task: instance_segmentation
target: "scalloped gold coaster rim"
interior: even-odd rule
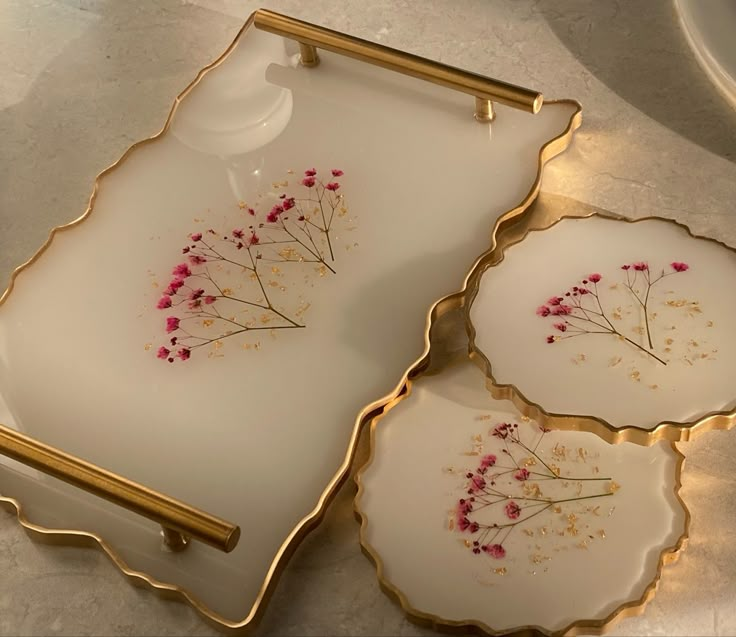
[[[370,420],[368,457],[364,464],[357,470],[355,480],[358,490],[354,500],[354,513],[361,526],[359,537],[362,551],[371,561],[376,569],[379,586],[394,602],[398,604],[411,620],[419,625],[452,633],[473,633],[482,635],[523,637],[541,635],[552,637],[573,636],[591,634],[602,634],[623,619],[641,615],[649,602],[654,598],[665,566],[675,563],[689,541],[691,514],[680,494],[682,486],[681,479],[685,456],[672,442],[668,443],[678,459],[675,469],[674,494],[685,515],[684,531],[675,544],[661,551],[655,576],[639,599],[624,603],[601,620],[577,620],[557,631],[549,631],[540,626],[530,625],[520,626],[511,630],[497,631],[484,622],[473,620],[447,620],[437,615],[416,609],[405,594],[385,577],[383,560],[367,539],[369,517],[360,509],[360,502],[365,490],[362,477],[374,461],[376,430],[381,420],[402,401],[411,397],[413,384],[426,373],[419,372],[408,381],[406,391],[385,406],[383,410]]]
[[[531,418],[548,428],[560,430],[586,431],[597,435],[607,442],[615,444],[626,441],[645,446],[649,446],[659,441],[682,442],[691,440],[701,433],[716,430],[727,430],[736,426],[736,409],[710,412],[694,420],[685,422],[663,421],[650,429],[634,426],[615,427],[604,419],[592,415],[568,414],[546,411],[542,405],[531,400],[514,384],[499,383],[493,375],[492,363],[476,344],[476,331],[470,316],[473,303],[479,291],[482,278],[487,270],[498,265],[503,261],[507,249],[521,242],[532,232],[542,232],[567,219],[587,219],[596,217],[633,224],[654,220],[674,225],[686,231],[691,238],[711,242],[736,253],[736,248],[716,239],[693,233],[688,226],[675,220],[657,216],[650,216],[633,219],[591,208],[580,214],[559,214],[552,210],[534,210],[523,218],[508,232],[498,232],[496,247],[475,265],[468,278],[467,292],[462,305],[470,358],[486,375],[486,387],[495,400],[510,400],[523,415]]]
[[[442,315],[461,306],[468,278],[466,277],[462,290],[438,300],[428,309],[424,331],[424,345],[422,353],[404,373],[391,392],[365,406],[356,417],[347,450],[343,461],[318,500],[313,510],[300,520],[278,550],[267,572],[258,595],[246,617],[233,621],[211,610],[186,588],[160,581],[142,572],[131,569],[118,553],[101,537],[93,533],[71,529],[49,529],[33,523],[23,513],[21,503],[13,498],[0,496],[0,505],[15,513],[20,524],[35,538],[50,543],[83,546],[97,546],[105,552],[117,568],[136,585],[148,587],[166,598],[175,598],[187,603],[207,622],[220,629],[237,631],[255,628],[263,614],[281,573],[299,544],[322,519],[328,506],[348,476],[364,424],[404,391],[408,379],[419,370],[426,369],[430,361],[430,333],[434,324]],[[36,261],[51,244],[56,234],[73,228],[88,218],[93,211],[102,178],[118,168],[135,149],[155,141],[167,133],[180,103],[210,70],[220,65],[232,51],[243,36],[253,25],[255,13],[253,13],[224,52],[214,61],[199,71],[194,80],[176,97],[161,131],[151,137],[135,143],[128,148],[117,161],[97,175],[86,211],[74,221],[53,228],[45,242],[33,256],[13,271],[6,289],[0,297],[0,307],[6,301],[13,289],[17,276]],[[545,101],[545,105],[566,104],[576,107],[564,131],[541,147],[538,157],[536,177],[528,193],[521,202],[498,218],[490,234],[491,246],[476,263],[493,250],[496,244],[495,237],[500,228],[513,223],[527,210],[539,193],[544,165],[568,148],[582,120],[582,108],[578,101],[567,99]]]

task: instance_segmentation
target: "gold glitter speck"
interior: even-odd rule
[[[500,575],[502,576],[507,574],[507,569],[504,567],[497,567],[499,568],[494,568],[493,571],[495,574]]]
[[[620,489],[620,485],[614,481],[611,481],[608,486],[608,492],[611,493],[615,493]]]
[[[144,350],[147,351],[149,351],[152,347],[152,343],[146,343],[144,346]]]
[[[598,536],[603,539],[607,538],[606,537],[606,534],[604,530],[605,529],[599,529],[597,532]]]
[[[634,370],[630,375],[630,378],[635,381],[639,382],[640,380],[640,373],[638,370]]]

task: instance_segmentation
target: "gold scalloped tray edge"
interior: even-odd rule
[[[555,209],[533,212],[522,219],[506,233],[498,232],[496,247],[477,262],[468,277],[465,295],[462,302],[470,358],[486,375],[486,386],[493,398],[500,400],[510,400],[523,415],[531,418],[551,429],[585,431],[596,434],[608,443],[615,444],[626,441],[645,446],[649,446],[659,441],[682,442],[691,440],[701,433],[716,430],[727,430],[736,426],[736,410],[710,412],[695,420],[681,423],[664,421],[649,429],[633,426],[615,427],[602,419],[592,415],[562,414],[546,411],[541,405],[530,400],[513,384],[502,384],[497,382],[493,374],[492,363],[480,350],[475,343],[476,332],[470,317],[470,309],[479,290],[482,277],[486,270],[499,265],[504,260],[506,249],[520,242],[531,232],[541,232],[554,226],[565,219],[580,219],[598,217],[633,224],[650,220],[662,221],[682,228],[691,238],[712,242],[736,254],[736,248],[716,239],[693,233],[688,226],[672,219],[656,216],[650,216],[634,219],[596,210],[587,210],[583,213],[558,215]]]
[[[418,610],[412,606],[405,594],[390,582],[384,575],[384,562],[366,539],[366,533],[369,522],[367,515],[360,510],[360,502],[364,489],[361,478],[363,474],[373,462],[375,445],[375,431],[382,418],[401,401],[410,397],[413,382],[424,374],[418,372],[407,384],[406,391],[389,403],[370,421],[368,459],[357,471],[355,479],[358,489],[354,502],[354,514],[360,525],[360,544],[363,552],[375,566],[380,587],[407,615],[411,621],[419,625],[450,633],[489,635],[495,636],[530,637],[540,635],[550,637],[573,636],[591,634],[602,635],[620,620],[641,615],[650,601],[654,598],[665,566],[676,562],[688,543],[691,518],[690,512],[680,495],[682,469],[686,457],[677,448],[674,443],[670,444],[677,458],[674,493],[685,514],[684,532],[675,544],[662,550],[654,579],[646,588],[640,599],[624,603],[601,620],[577,620],[559,631],[549,632],[538,626],[522,626],[510,631],[496,631],[485,623],[472,620],[446,620],[436,615]]]
[[[314,509],[297,524],[276,553],[256,599],[248,615],[240,621],[231,621],[209,609],[187,590],[179,586],[162,582],[130,568],[116,551],[99,536],[79,530],[63,529],[49,529],[32,523],[22,511],[21,503],[13,498],[0,496],[0,505],[16,515],[19,522],[34,538],[53,544],[68,544],[80,546],[96,546],[104,551],[116,567],[136,585],[149,587],[163,596],[186,602],[209,623],[220,629],[234,630],[251,629],[256,626],[263,613],[281,572],[300,542],[322,519],[329,504],[349,474],[363,426],[381,413],[385,405],[401,395],[409,379],[428,366],[430,357],[430,333],[434,322],[447,312],[462,306],[470,273],[460,291],[442,298],[429,309],[425,324],[423,353],[407,370],[390,393],[364,407],[357,416],[344,460],[320,497]],[[222,63],[253,24],[255,13],[250,16],[226,50],[214,61],[200,71],[192,82],[176,97],[161,132],[130,146],[117,161],[97,175],[86,211],[75,220],[52,229],[46,241],[34,255],[12,272],[7,288],[0,297],[0,306],[6,301],[12,290],[17,276],[36,261],[50,245],[55,235],[81,223],[92,213],[102,178],[117,168],[135,149],[155,141],[166,133],[180,103],[208,72]],[[582,107],[575,99],[545,100],[545,104],[569,104],[575,108],[564,131],[541,147],[538,158],[536,178],[525,198],[516,206],[499,217],[491,233],[491,247],[476,260],[471,274],[485,257],[494,252],[497,232],[505,226],[515,224],[520,216],[527,210],[539,193],[544,165],[567,149],[582,121]]]

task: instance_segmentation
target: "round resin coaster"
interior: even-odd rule
[[[563,634],[572,629],[602,629],[617,618],[638,612],[654,594],[664,564],[672,560],[687,540],[689,515],[678,495],[683,457],[670,443],[660,442],[649,448],[628,443],[613,446],[588,432],[548,431],[518,413],[509,402],[493,400],[484,389],[482,375],[468,362],[434,377],[423,377],[413,385],[411,393],[371,423],[371,458],[360,474],[356,510],[362,518],[361,543],[376,563],[381,583],[415,619],[457,628],[479,628],[490,634],[534,630],[547,634]]]
[[[611,441],[625,439],[648,445],[656,439],[684,440],[697,430],[732,427],[736,397],[732,379],[736,373],[736,332],[732,318],[736,310],[736,293],[726,282],[736,278],[736,252],[720,242],[693,236],[686,227],[666,219],[650,218],[635,222],[596,215],[587,218],[565,219],[540,232],[530,232],[521,242],[508,248],[499,264],[479,271],[471,291],[468,314],[471,349],[492,382],[490,389],[496,398],[511,398],[528,415],[540,418],[548,427],[592,430]]]

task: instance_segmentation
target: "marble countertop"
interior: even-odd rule
[[[686,223],[695,232],[736,244],[736,115],[700,70],[679,28],[674,7],[669,0],[595,2],[591,0],[438,0],[432,3],[271,0],[266,7],[371,40],[542,91],[549,98],[577,98],[584,106],[584,123],[570,149],[546,168],[542,190],[631,217],[661,215]],[[0,280],[36,251],[51,227],[75,218],[85,209],[94,176],[134,142],[158,131],[175,96],[205,64],[219,55],[257,4],[249,0],[157,0],[145,3],[107,0],[6,0],[0,10],[0,253]],[[218,635],[186,606],[131,587],[100,551],[39,545],[28,539],[13,516],[0,512],[0,635]],[[735,635],[736,545],[729,539],[736,512],[736,435],[718,431],[679,446],[687,456],[682,495],[692,513],[691,544],[677,563],[667,569],[658,593],[642,617],[622,621],[612,629],[612,635]],[[413,625],[379,589],[372,564],[360,553],[351,504],[355,489],[349,481],[331,506],[322,525],[303,542],[285,572],[256,635],[416,635],[433,633]],[[463,348],[457,328],[446,325],[456,347]]]

